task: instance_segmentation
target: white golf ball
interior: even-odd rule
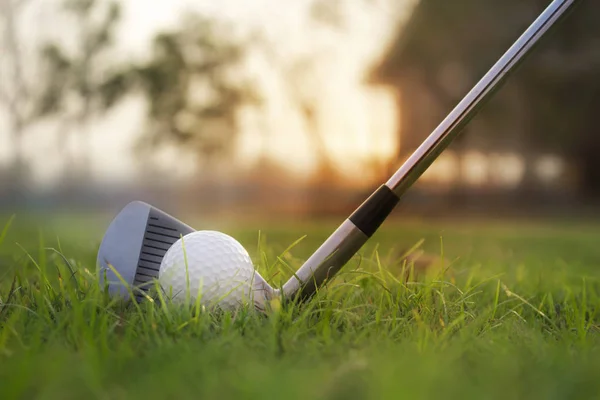
[[[230,236],[220,232],[204,230],[193,232],[184,236],[174,243],[166,253],[162,261],[159,272],[159,281],[163,290],[174,301],[181,302],[185,300],[188,287],[191,302],[193,305],[199,295],[201,304],[209,306],[217,305],[222,309],[231,310],[250,302],[252,293],[253,281],[255,270],[249,254],[240,243]]]

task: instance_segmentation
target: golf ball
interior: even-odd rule
[[[163,290],[173,301],[180,302],[186,299],[187,288],[193,305],[199,295],[201,304],[209,306],[217,305],[224,310],[232,310],[243,304],[248,303],[251,295],[255,270],[249,254],[240,243],[230,236],[221,232],[204,230],[190,233],[184,236],[174,243],[166,253],[162,261],[159,272],[159,281]]]

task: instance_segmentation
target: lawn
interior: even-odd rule
[[[179,307],[159,302],[117,303],[100,291],[94,273],[95,253],[108,219],[71,216],[48,219],[18,217],[9,225],[6,215],[0,222],[6,229],[0,244],[0,399],[127,399],[216,398],[340,399],[419,398],[530,399],[597,398],[600,393],[600,224],[571,221],[389,221],[330,285],[306,305],[274,304],[266,316],[244,309],[236,313],[214,314],[195,306]],[[340,222],[305,222],[257,225],[212,224],[237,238],[249,251],[262,275],[275,285],[282,283]],[[415,245],[440,258],[432,274],[406,279],[398,251]],[[306,235],[303,240],[286,252],[287,248]]]

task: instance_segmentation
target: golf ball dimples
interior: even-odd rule
[[[200,294],[202,304],[211,306],[217,304],[223,309],[233,309],[238,307],[249,300],[255,271],[250,256],[241,244],[231,237],[221,232],[204,230],[193,232],[182,237],[169,248],[164,257],[159,270],[159,280],[163,289],[174,301],[183,302],[186,297],[187,280],[186,273],[189,274],[189,288],[192,304]]]

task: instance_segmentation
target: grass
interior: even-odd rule
[[[94,268],[95,253],[107,220],[99,224],[81,217],[56,221],[14,219],[0,235],[0,395],[1,399],[259,398],[314,399],[413,398],[525,398],[529,399],[596,398],[599,391],[600,349],[599,331],[600,285],[598,269],[600,258],[600,226],[575,222],[532,223],[512,222],[493,223],[389,221],[332,283],[306,305],[275,304],[265,316],[244,308],[236,313],[210,313],[200,307],[177,307],[164,302],[122,303],[108,297],[97,284]],[[335,227],[335,223],[282,223],[259,230],[245,227],[219,227],[238,238],[249,251],[262,275],[275,284],[281,284]],[[397,250],[421,243],[424,249],[441,257],[444,266],[433,276],[405,281]],[[287,248],[305,234],[306,238],[286,252]]]

